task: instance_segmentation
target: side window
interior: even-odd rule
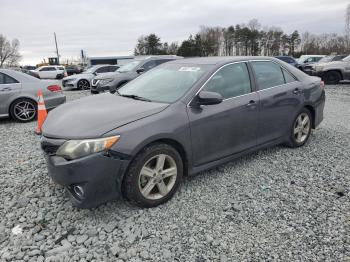
[[[101,67],[96,70],[96,73],[104,73],[109,72],[109,67],[107,66],[103,66],[105,67]]]
[[[296,80],[294,76],[286,70],[284,69],[282,69],[284,76],[286,84],[287,83],[295,82]]]
[[[0,84],[6,84],[19,83],[18,81],[11,77],[5,74],[1,73],[0,74]]]
[[[282,85],[285,83],[283,74],[280,66],[272,62],[264,61],[256,61],[251,63],[255,73],[256,79],[257,82],[260,90],[266,89],[272,87],[280,85]]]
[[[230,98],[250,93],[251,91],[251,86],[249,74],[246,63],[236,63],[225,66],[215,73],[209,81],[205,85],[202,90],[207,91],[216,92],[222,95],[224,99]]]
[[[156,60],[152,60],[147,62],[142,66],[145,70],[146,71],[147,71],[155,67],[156,65],[157,67]]]
[[[109,72],[114,72],[120,67],[116,66],[110,66],[109,68]]]
[[[58,67],[57,70],[66,70],[62,67]]]
[[[55,71],[56,70],[55,67],[45,67],[41,69],[39,70],[41,71]]]

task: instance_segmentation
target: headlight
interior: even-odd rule
[[[103,86],[108,84],[112,82],[114,79],[110,79],[112,78],[108,79],[103,79],[99,81],[100,86]]]
[[[76,78],[71,78],[73,79],[66,79],[67,82],[72,82],[76,81]]]
[[[110,137],[97,139],[75,140],[71,140],[67,141],[62,145],[59,148],[56,153],[56,155],[61,156],[65,158],[70,160],[75,159],[95,153],[103,151],[110,149],[112,145],[116,143],[119,140],[120,136],[114,136]]]

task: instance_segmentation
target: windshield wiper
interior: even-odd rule
[[[118,93],[119,95],[123,97],[126,97],[131,98],[137,100],[145,101],[150,102],[152,102],[152,100],[142,97],[135,95],[120,94],[118,91]]]

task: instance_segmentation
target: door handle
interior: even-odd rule
[[[297,95],[301,93],[301,90],[299,88],[295,88],[293,92],[293,93]]]
[[[2,89],[0,90],[2,91],[8,91],[12,90],[11,87],[6,87]]]
[[[256,102],[254,100],[250,100],[248,104],[246,104],[247,107],[251,107],[256,105]]]

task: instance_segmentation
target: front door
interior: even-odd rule
[[[256,138],[259,100],[257,92],[252,92],[252,87],[246,62],[227,64],[217,71],[204,86],[201,91],[208,91],[220,93],[224,100],[221,104],[196,107],[188,107],[188,115],[190,124],[194,163],[196,166],[210,162],[242,151],[248,148],[256,146]]]

